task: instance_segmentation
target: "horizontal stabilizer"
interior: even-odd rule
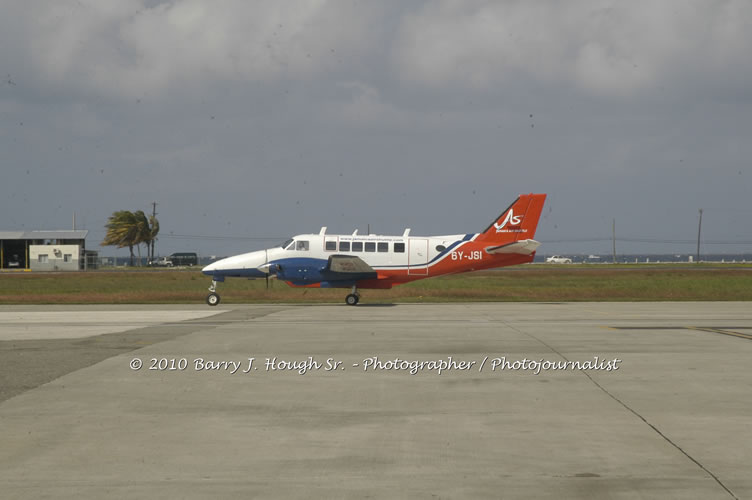
[[[502,245],[484,248],[487,254],[513,254],[530,255],[536,251],[540,244],[539,242],[531,239],[527,239]]]

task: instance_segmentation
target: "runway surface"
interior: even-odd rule
[[[751,396],[752,314],[748,303],[504,303],[371,306],[318,305],[138,306],[0,306],[0,489],[3,498],[203,497],[276,498],[682,498],[715,499],[752,498],[752,400]]]

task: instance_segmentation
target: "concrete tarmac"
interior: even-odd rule
[[[0,307],[0,497],[5,498],[320,498],[680,498],[715,499],[752,498],[752,392],[752,313],[748,303],[521,303],[369,305],[355,307],[342,305],[112,306],[48,306]]]

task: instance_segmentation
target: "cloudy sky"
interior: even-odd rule
[[[0,5],[0,229],[68,229],[75,211],[79,228],[90,229],[88,248],[99,248],[108,215],[119,209],[150,211],[155,200],[163,231],[156,249],[164,255],[178,250],[224,255],[267,247],[279,239],[329,226],[330,232],[372,231],[382,233],[440,234],[474,232],[482,229],[521,192],[546,192],[549,197],[536,238],[545,243],[539,253],[609,253],[612,219],[616,220],[619,253],[694,253],[699,209],[703,208],[703,238],[706,252],[752,252],[752,3],[746,0],[552,1],[375,1],[121,0],[1,0]],[[127,254],[103,247],[104,255]]]

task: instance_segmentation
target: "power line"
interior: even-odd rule
[[[235,236],[203,235],[173,234],[160,234],[159,238],[179,240],[209,240],[232,241],[283,241],[289,238],[289,236],[267,236],[253,237]],[[667,239],[635,237],[618,237],[614,239],[618,242],[630,243],[673,244],[696,244],[696,240],[688,239]],[[584,238],[546,239],[539,240],[543,244],[561,243],[584,243],[611,242],[613,237],[588,237]],[[709,240],[703,239],[701,244],[710,245],[752,245],[752,240]],[[100,234],[105,233],[105,230],[89,230],[91,234]]]
[[[171,233],[169,234],[161,235],[160,237],[169,239],[192,240],[218,240],[241,241],[282,241],[290,238],[286,236],[280,237],[279,236],[273,237],[252,237],[230,236],[195,235],[188,235]]]
[[[614,240],[618,242],[635,243],[677,244],[694,244],[697,240],[664,239],[642,238],[632,238],[628,237],[620,238],[618,237]],[[553,243],[571,243],[594,242],[601,242],[612,241],[613,238],[571,238],[573,239],[540,240],[540,242],[548,244]],[[752,245],[752,240],[704,240],[703,238],[702,243],[708,245]]]
[[[289,238],[289,236],[270,236],[254,237],[232,236],[204,235],[192,235],[169,233],[160,233],[158,238],[175,239],[216,240],[227,240],[250,241],[283,241]],[[92,234],[105,234],[106,230],[93,229],[88,231]]]

